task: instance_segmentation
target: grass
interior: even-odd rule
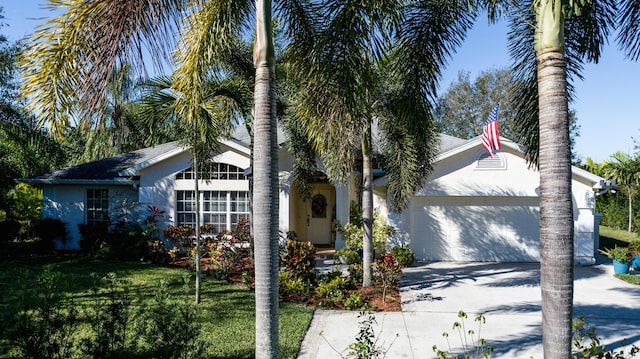
[[[68,256],[46,256],[0,261],[0,310],[0,318],[11,318],[12,313],[6,313],[11,295],[7,294],[31,281],[35,281],[44,266],[51,265],[54,271],[64,274],[64,278],[70,278],[70,285],[64,289],[70,301],[80,313],[104,298],[98,298],[104,293],[91,290],[96,288],[96,277],[102,277],[111,272],[116,273],[116,277],[125,283],[120,288],[134,298],[131,305],[141,309],[153,301],[161,280],[167,281],[169,298],[185,303],[191,299],[195,300],[193,286],[194,274],[180,268],[136,262],[103,261],[91,258],[67,255]],[[206,358],[253,358],[255,349],[255,297],[253,292],[243,286],[228,283],[203,276],[202,281],[201,303],[197,307],[197,319],[201,326],[200,335],[206,345]],[[280,358],[295,358],[313,315],[313,309],[290,303],[281,303],[279,308],[280,342]],[[5,357],[15,349],[3,335],[0,339],[0,357]],[[182,281],[186,272],[192,277],[189,292],[185,294],[185,288]]]
[[[630,233],[625,230],[614,229],[609,227],[603,226],[599,226],[600,236],[600,248],[612,248],[616,245],[621,246],[625,246],[632,240],[636,240],[640,239],[637,233]]]

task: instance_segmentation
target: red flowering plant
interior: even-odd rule
[[[398,283],[399,277],[402,273],[401,265],[398,263],[396,261],[391,253],[386,253],[382,259],[376,260],[375,265],[374,277],[377,283],[382,286],[383,290],[383,303],[386,299],[386,295],[387,291],[391,288],[397,287]]]

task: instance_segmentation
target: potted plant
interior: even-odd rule
[[[640,240],[633,240],[629,242],[629,248],[631,252],[633,259],[631,263],[631,267],[636,271],[640,271]]]
[[[613,260],[614,272],[616,274],[625,274],[629,272],[629,267],[633,257],[631,251],[628,247],[620,247],[616,246],[612,249],[606,248],[603,250],[599,250],[602,254]]]

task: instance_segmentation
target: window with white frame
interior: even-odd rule
[[[212,225],[215,234],[224,230],[231,230],[238,222],[240,218],[248,218],[249,214],[249,193],[246,191],[201,191],[199,197],[201,212],[201,216],[200,221],[201,225],[208,224]],[[187,225],[195,227],[196,218],[195,207],[195,191],[177,191],[177,204],[176,208],[177,220],[177,225]]]
[[[209,167],[199,171],[199,178],[205,180],[205,179],[212,180],[244,180],[245,178],[243,169],[236,166],[224,163],[211,163]],[[193,166],[176,174],[176,180],[185,180],[194,179],[195,172],[194,174]]]
[[[109,223],[109,202],[108,189],[93,189],[89,188],[86,193],[86,206],[87,224]]]

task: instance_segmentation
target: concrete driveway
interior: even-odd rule
[[[465,320],[466,330],[473,329],[495,349],[490,358],[542,358],[540,272],[538,263],[476,263],[422,262],[405,269],[401,281],[402,312],[375,314],[378,345],[389,349],[386,358],[437,358],[431,347],[435,345],[442,349],[450,348],[442,334],[448,331],[451,348],[459,347],[461,342],[458,332],[452,329],[453,322],[458,321],[457,314],[459,310],[467,311],[469,318]],[[631,285],[614,277],[610,262],[583,267],[575,267],[574,306],[574,317],[584,315],[587,325],[596,326],[596,333],[609,348],[619,348],[623,339],[640,346],[640,286]],[[355,341],[360,320],[357,312],[317,310],[304,340],[298,358],[339,358],[349,344]],[[478,314],[483,314],[487,322],[479,328],[473,318]]]

